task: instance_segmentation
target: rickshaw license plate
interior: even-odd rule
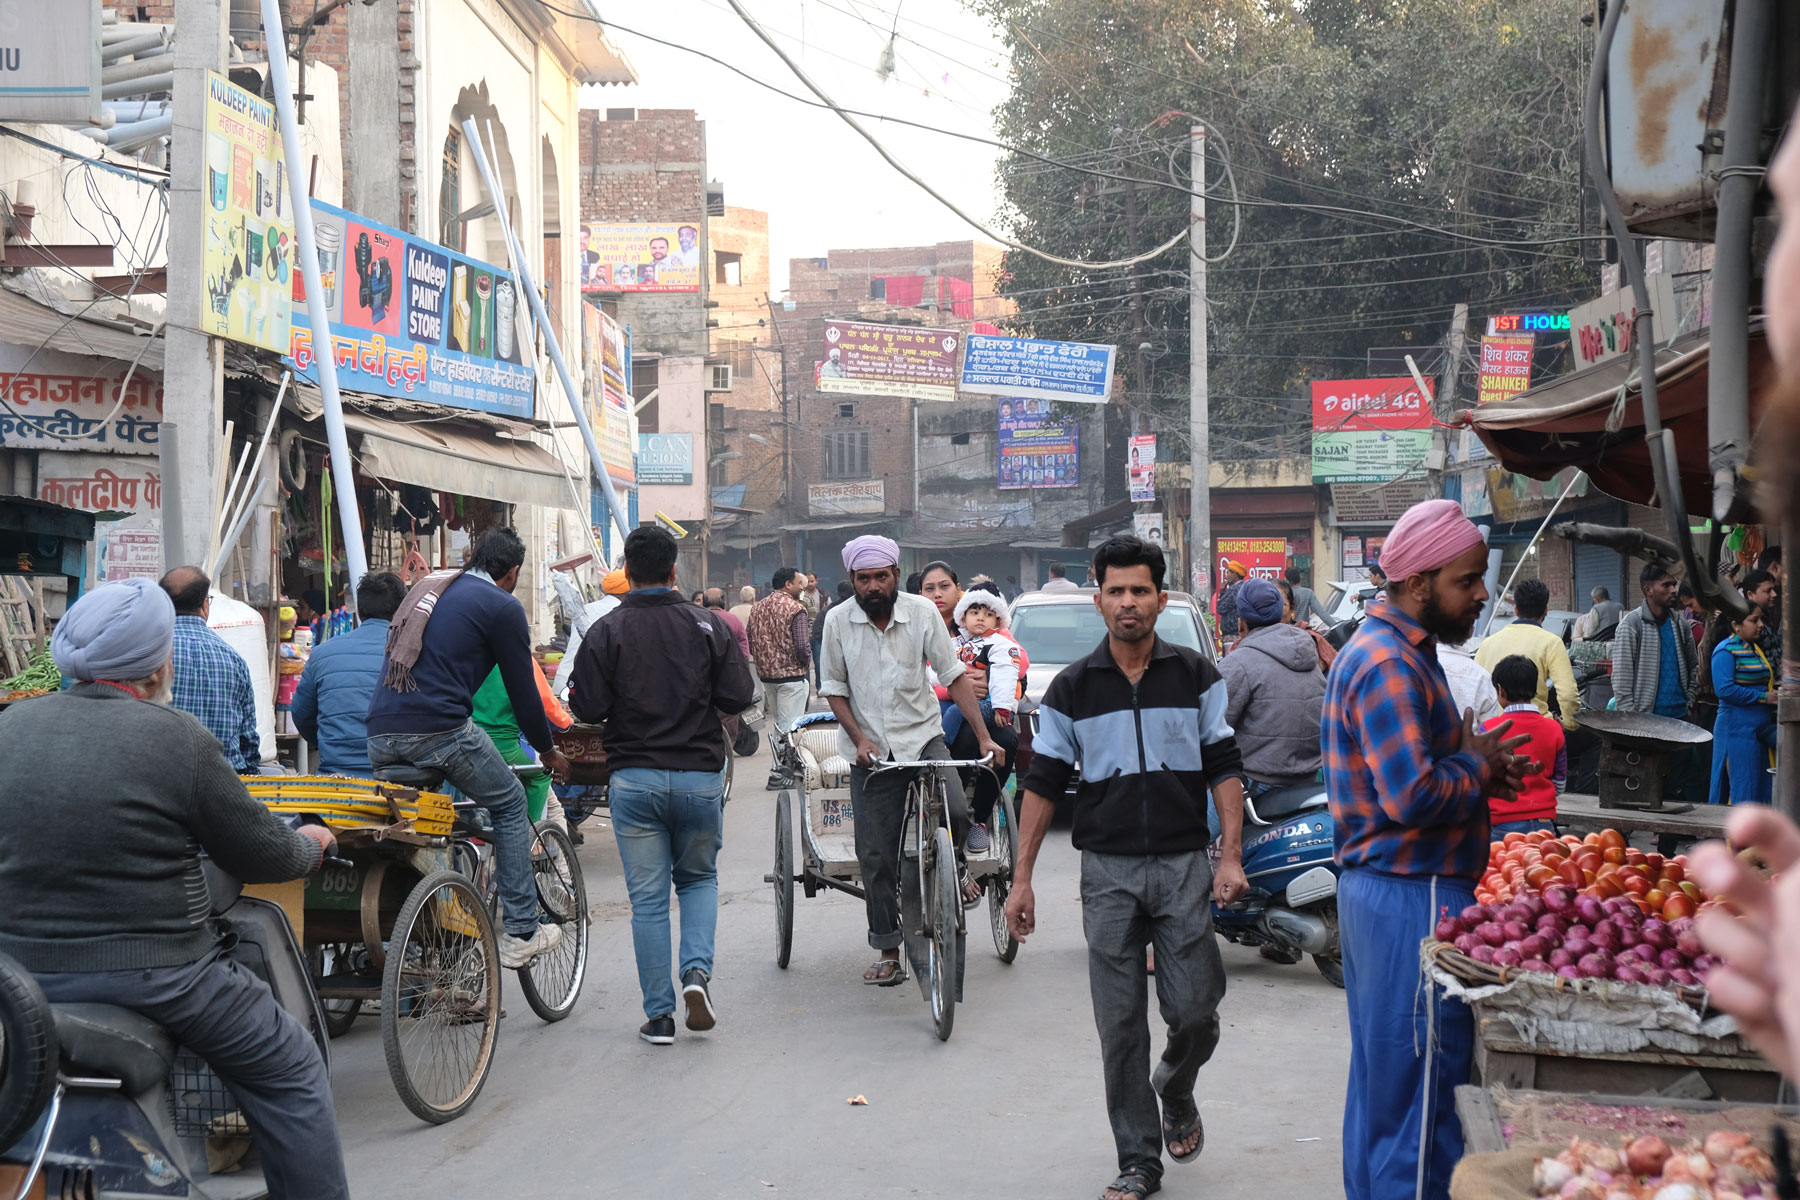
[[[357,862],[350,866],[327,865],[316,874],[307,879],[304,906],[309,909],[355,910],[360,908],[364,877],[368,868],[368,863]]]

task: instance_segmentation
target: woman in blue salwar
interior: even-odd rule
[[[1764,626],[1760,610],[1755,606],[1739,621],[1722,615],[1718,618],[1720,639],[1712,654],[1710,669],[1719,704],[1715,721],[1710,803],[1771,803],[1772,783],[1768,768],[1776,730],[1772,666],[1756,642]]]

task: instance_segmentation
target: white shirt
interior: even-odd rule
[[[552,682],[552,693],[560,698],[565,697],[570,675],[581,644],[582,630],[572,626],[567,647]],[[614,595],[608,594],[584,606],[585,627],[590,629],[603,616],[619,605],[621,599]]]
[[[1051,577],[1039,590],[1045,592],[1067,592],[1080,590],[1080,586],[1065,577]]]
[[[1490,675],[1476,663],[1473,657],[1459,648],[1449,646],[1440,641],[1437,645],[1437,657],[1444,670],[1457,707],[1458,718],[1465,709],[1473,709],[1476,730],[1482,729],[1489,719],[1500,715],[1501,707]]]
[[[917,760],[928,742],[943,735],[941,710],[926,671],[927,663],[946,686],[966,673],[934,602],[901,591],[886,631],[878,629],[855,601],[833,606],[826,617],[821,652],[821,695],[846,697],[862,733],[892,759]],[[853,761],[857,751],[847,732],[840,732],[840,751]]]

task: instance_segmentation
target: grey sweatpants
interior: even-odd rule
[[[1221,1035],[1217,1009],[1226,989],[1223,963],[1213,931],[1211,909],[1212,869],[1205,851],[1169,855],[1125,856],[1083,851],[1081,885],[1084,931],[1089,948],[1090,989],[1101,1049],[1107,1103],[1121,1171],[1138,1170],[1160,1178],[1163,1146],[1159,1095],[1183,1105],[1192,1097],[1199,1068],[1210,1059]],[[1145,946],[1155,946],[1158,1009],[1169,1031],[1161,1060],[1151,1075]]]
[[[272,1200],[348,1200],[349,1194],[329,1078],[319,1050],[308,1031],[276,1001],[267,984],[217,949],[197,962],[183,966],[121,971],[35,974],[52,1003],[101,1003],[130,1008],[166,1028],[176,1039],[208,1063],[231,1090],[247,1119]]]

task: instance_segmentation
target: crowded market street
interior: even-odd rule
[[[1076,857],[1065,829],[1053,829],[1039,865],[1039,930],[1010,967],[995,959],[985,928],[986,906],[971,911],[967,980],[955,1038],[939,1043],[915,988],[869,989],[856,980],[866,954],[862,905],[829,893],[797,907],[793,962],[785,972],[775,967],[773,901],[768,884],[774,794],[758,787],[768,766],[766,750],[734,764],[739,784],[725,813],[715,994],[720,1025],[706,1035],[681,1031],[673,1048],[648,1047],[633,1034],[640,1020],[626,900],[613,838],[594,816],[581,851],[594,921],[589,972],[578,1010],[566,1022],[546,1026],[529,1013],[508,974],[498,1060],[475,1109],[449,1126],[423,1125],[393,1098],[375,1020],[366,1016],[332,1046],[333,1085],[352,1180],[406,1179],[405,1194],[464,1200],[508,1194],[528,1162],[532,1195],[658,1195],[706,1200],[759,1196],[1087,1196],[1094,1165],[1110,1155],[1081,929]],[[1219,1051],[1201,1073],[1198,1094],[1210,1148],[1194,1171],[1170,1167],[1166,1195],[1315,1200],[1341,1188],[1339,1131],[1348,1048],[1343,996],[1308,963],[1278,967],[1248,948],[1222,945],[1229,977]]]

